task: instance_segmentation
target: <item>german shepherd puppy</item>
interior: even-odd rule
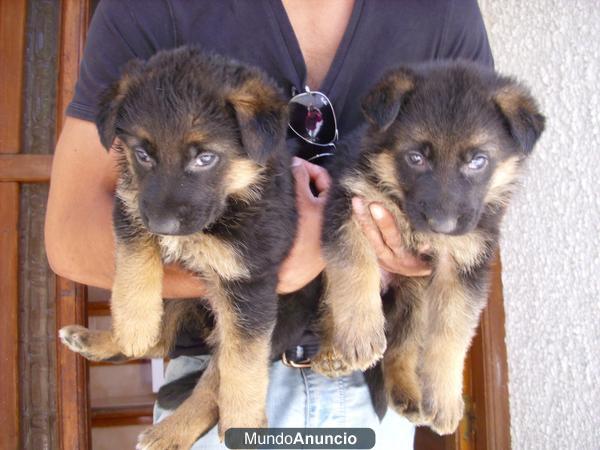
[[[209,338],[215,348],[204,386],[199,387],[199,396],[206,395],[218,404],[220,432],[232,427],[266,427],[265,406],[271,338],[277,315],[277,270],[292,245],[297,221],[291,159],[285,145],[287,125],[287,103],[274,83],[257,69],[186,47],[158,53],[146,62],[136,60],[128,64],[120,80],[109,89],[101,101],[97,124],[102,144],[110,150],[116,137],[120,161],[120,172],[114,208],[114,228],[116,236],[116,269],[111,301],[112,332],[91,331],[79,326],[64,327],[59,333],[64,344],[91,360],[110,360],[165,355],[173,341],[173,333],[183,312],[203,323],[205,315],[181,301],[168,306],[167,323],[163,323],[162,273],[164,264],[178,262],[202,279],[207,289],[206,296],[216,324]],[[204,424],[194,426],[171,417],[147,433],[140,448],[189,448]],[[215,415],[198,419],[207,422],[216,421]]]
[[[331,377],[355,370],[365,370],[382,358],[384,384],[394,408],[419,424],[428,424],[439,434],[453,433],[463,413],[462,374],[465,355],[487,298],[490,262],[498,245],[500,223],[512,193],[520,178],[523,164],[544,129],[544,119],[529,92],[515,81],[469,63],[461,62],[398,69],[386,75],[364,100],[362,106],[369,125],[358,142],[360,148],[336,178],[330,191],[324,219],[323,244],[326,261],[322,346],[312,368]],[[394,214],[405,246],[415,252],[427,245],[433,274],[421,278],[393,277],[390,287],[392,300],[385,310],[382,306],[380,269],[375,253],[352,215],[351,199],[355,196],[381,204]]]

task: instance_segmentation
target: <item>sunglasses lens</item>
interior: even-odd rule
[[[299,135],[310,142],[317,144],[326,145],[332,143],[336,137],[336,123],[332,105],[324,95],[316,92],[299,94],[291,100],[289,104],[290,122],[290,127]]]

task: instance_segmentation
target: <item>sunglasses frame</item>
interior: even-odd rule
[[[292,126],[290,121],[288,121],[288,127],[301,139],[309,144],[321,147],[332,147],[335,152],[335,143],[338,139],[339,135],[338,136],[337,119],[333,105],[329,98],[323,93],[319,91],[313,91],[307,86],[305,86],[305,92],[302,92],[295,95],[289,100],[288,104],[290,104],[297,98],[307,95],[317,94],[321,96],[326,100],[327,104],[331,109],[332,117],[333,115],[334,134],[333,139],[329,143],[323,144],[314,142],[298,133]],[[326,152],[315,155],[308,159],[309,161],[326,156],[333,156],[334,152]]]

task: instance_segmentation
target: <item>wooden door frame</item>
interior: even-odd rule
[[[57,342],[57,399],[60,449],[64,450],[79,449],[85,450],[91,448],[91,425],[90,405],[88,389],[89,369],[87,361]],[[60,39],[58,61],[59,73],[57,95],[56,128],[58,137],[62,128],[66,108],[73,96],[82,56],[90,17],[90,0],[63,0],[61,7]],[[66,325],[74,324],[87,325],[87,288],[57,275],[56,280],[56,330]]]
[[[20,444],[19,327],[19,254],[19,196],[20,190],[18,181],[0,180],[0,312],[4,325],[0,329],[0,369],[1,373],[0,394],[0,449],[18,449]],[[24,1],[0,1],[0,53],[2,61],[0,65],[0,142],[0,156],[15,155],[21,150],[21,132],[22,126],[24,61],[27,6]]]
[[[49,182],[52,155],[19,155],[22,107],[26,8],[26,2],[0,0],[0,54],[4,57],[0,68],[0,91],[3,109],[0,122],[0,253],[0,309],[6,325],[0,329],[0,351],[2,379],[0,386],[0,407],[3,411],[0,421],[0,448],[19,448],[19,391],[18,304],[19,300],[18,277],[18,252],[19,182]],[[489,305],[482,315],[480,326],[469,355],[471,371],[466,375],[467,413],[457,434],[442,438],[433,438],[433,447],[427,448],[494,450],[510,449],[510,421],[508,405],[508,375],[504,328],[504,315],[500,257],[496,258],[492,273],[492,286]],[[88,369],[85,361],[57,343],[57,395],[59,440],[61,450],[90,449],[90,409],[87,389]],[[72,97],[85,41],[92,0],[62,0],[61,11],[59,59],[59,77],[57,95],[57,132],[61,129],[66,106]],[[57,329],[66,324],[86,324],[86,287],[57,276],[56,285],[56,307]]]

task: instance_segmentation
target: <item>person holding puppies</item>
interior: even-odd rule
[[[265,0],[249,2],[219,1],[207,2],[102,0],[94,13],[74,98],[67,111],[67,118],[56,148],[46,222],[46,245],[50,264],[57,273],[74,281],[110,289],[114,275],[114,238],[112,232],[112,209],[117,172],[114,153],[105,154],[94,124],[98,95],[119,76],[122,66],[132,58],[147,59],[159,50],[191,44],[262,68],[292,98],[302,93],[324,93],[334,109],[337,133],[327,145],[313,145],[290,131],[290,147],[302,146],[299,154],[328,168],[335,168],[335,137],[346,137],[361,124],[360,99],[386,71],[400,64],[441,59],[469,59],[491,67],[493,63],[485,30],[476,0],[384,2],[353,0],[322,2],[315,0]],[[359,371],[334,381],[320,376],[305,367],[296,368],[279,361],[272,365],[267,411],[270,426],[372,426],[377,432],[377,448],[412,448],[413,428],[404,418],[390,411],[379,426],[363,376]],[[326,168],[296,157],[293,164],[299,222],[295,244],[279,272],[278,292],[282,294],[298,291],[318,276],[324,267],[320,246],[323,211],[330,180]],[[379,204],[365,204],[358,197],[353,201],[354,212],[377,254],[382,271],[411,276],[428,275],[428,265],[402,247],[393,217]],[[175,380],[208,364],[194,336],[181,336],[167,371],[167,380]],[[198,279],[177,266],[167,266],[164,273],[163,298],[201,298],[205,289]],[[306,334],[296,345],[304,351],[299,360],[309,357],[317,338]],[[218,444],[216,430],[209,433],[192,448],[215,448]],[[317,135],[331,125],[324,114],[319,121]],[[157,420],[168,412],[158,409]]]

